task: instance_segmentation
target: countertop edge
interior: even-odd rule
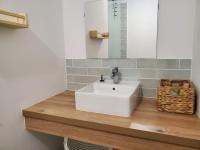
[[[68,118],[64,118],[62,117],[45,114],[40,113],[36,112],[32,112],[27,109],[24,109],[23,111],[23,115],[24,117],[28,117],[36,119],[49,121],[74,126],[90,129],[95,130],[113,133],[123,135],[150,140],[152,140],[166,143],[171,144],[196,148],[200,148],[200,140],[196,139],[188,138],[172,135],[167,134],[160,132],[147,131],[143,130],[132,129],[116,126],[105,124],[103,124],[92,122],[80,120]]]

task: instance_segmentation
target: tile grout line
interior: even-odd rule
[[[136,66],[137,70],[139,68],[138,64],[138,60],[140,59],[136,59]]]
[[[179,64],[178,65],[180,71],[181,68],[181,59],[179,59]]]
[[[174,68],[169,69],[171,68],[136,68],[132,67],[128,68],[123,67],[120,67],[118,68],[122,70],[125,69],[129,70],[127,69],[132,70],[168,70],[173,71],[174,69],[174,71],[178,70],[187,71],[191,71],[191,69],[187,68],[189,69],[185,69],[179,68],[180,67],[173,69]],[[65,67],[67,68],[82,69],[111,69],[112,67],[113,66],[109,67],[80,67],[76,66],[72,67],[70,66]]]
[[[72,67],[74,67],[74,59],[72,59]]]

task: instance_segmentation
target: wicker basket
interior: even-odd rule
[[[157,108],[159,111],[163,111],[176,113],[189,114],[194,114],[195,108],[195,91],[194,86],[192,82],[188,80],[163,80],[165,79],[161,80],[160,81],[158,85],[157,100]]]

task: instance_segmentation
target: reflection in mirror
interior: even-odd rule
[[[157,50],[156,51],[157,43],[157,24],[158,4],[158,0],[127,0],[127,32],[128,30],[127,39],[127,57],[130,58],[156,58]]]
[[[87,57],[90,58],[156,58],[156,51],[157,29],[157,20],[158,4],[158,0],[92,0],[85,3],[85,19],[86,41]]]
[[[127,5],[126,1],[118,0],[108,0],[108,29],[110,37],[109,36],[108,47],[108,54],[109,58],[126,58],[127,40]]]

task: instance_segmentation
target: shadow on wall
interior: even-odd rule
[[[59,51],[63,51],[59,49],[57,54],[56,48],[52,49],[53,46],[50,47],[32,31],[29,29],[16,29],[18,30],[4,28],[0,28],[0,102],[4,105],[0,105],[0,150],[5,150],[12,149],[19,150],[23,148],[30,150],[38,149],[43,150],[50,150],[63,149],[63,138],[54,137],[52,136],[29,132],[24,128],[24,123],[22,115],[22,109],[31,105],[37,102],[64,90],[64,56],[62,57]]]
[[[36,138],[39,142],[43,142],[41,143],[47,147],[51,147],[51,149],[59,150],[63,150],[64,148],[63,142],[64,140],[63,138],[59,138],[54,136],[52,136],[45,134],[47,135],[43,134],[34,132],[30,132],[30,134]],[[55,141],[56,139],[59,144],[60,142],[60,147],[57,147],[59,146],[55,144]],[[48,142],[51,141],[53,142]]]
[[[25,108],[51,96],[64,91],[65,89],[65,72],[64,49],[62,6],[62,1],[36,0],[5,0],[0,2],[1,8],[3,8],[18,12],[24,12],[28,13],[30,27],[27,29],[9,29],[0,27],[0,150],[60,150],[63,144],[61,143],[62,139],[46,135],[29,132],[24,128],[24,119],[22,115],[22,108]]]
[[[35,34],[30,30],[22,29],[15,30],[11,29],[0,28],[0,39],[1,43],[0,48],[0,77],[3,78],[11,78],[9,79],[28,77],[35,76],[50,75],[51,73],[55,73],[55,70],[60,69],[58,59],[55,53]],[[10,43],[8,44],[2,44],[4,43]],[[34,47],[30,46],[34,44]],[[22,30],[26,30],[27,31],[22,31]]]

